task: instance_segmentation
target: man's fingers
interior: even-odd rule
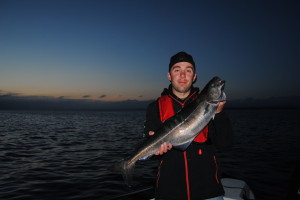
[[[153,131],[149,131],[148,135],[149,134],[150,135],[154,135],[155,132]]]
[[[166,143],[163,143],[163,151],[165,154],[168,150],[167,145]]]
[[[172,148],[172,145],[169,143],[163,142],[165,143],[161,144],[160,149],[154,154],[157,155],[161,155],[165,153]]]
[[[223,109],[224,106],[226,102],[226,100],[221,102],[220,101],[218,108],[217,107],[216,113],[220,113]]]
[[[157,155],[163,155],[161,154],[165,153],[165,148],[164,144],[165,143],[161,144],[160,149],[154,154]]]
[[[160,150],[159,150],[154,154],[157,155],[163,155],[161,154],[165,153],[172,148],[172,144],[165,142],[162,144],[161,145]],[[155,134],[155,132],[153,131],[149,131],[148,135],[149,134],[151,136]]]

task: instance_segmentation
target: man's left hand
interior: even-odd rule
[[[216,113],[220,113],[223,109],[226,102],[227,101],[221,101],[218,106],[217,111],[216,109]]]

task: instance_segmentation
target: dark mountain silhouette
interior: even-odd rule
[[[283,96],[281,97],[273,97],[262,99],[258,99],[250,98],[235,100],[228,100],[228,104],[226,106],[229,108],[300,108],[299,102],[300,96]]]
[[[138,101],[140,100],[129,100],[113,102],[111,101],[106,101],[82,99],[68,99],[64,98],[38,97],[31,97],[12,95],[0,95],[0,110],[103,110],[107,110],[114,109],[112,110],[123,109],[146,109],[148,104],[155,100]],[[300,96],[289,96],[285,97],[274,97],[263,99],[255,99],[251,98],[235,100],[227,100],[226,108],[267,108],[300,108],[299,101]]]

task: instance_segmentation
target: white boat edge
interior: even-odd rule
[[[247,185],[245,181],[239,179],[227,178],[222,178],[221,181],[225,192],[224,199],[225,200],[246,200],[244,199],[251,200],[255,200],[255,197],[253,192],[249,186]]]

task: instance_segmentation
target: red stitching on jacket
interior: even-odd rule
[[[218,167],[216,159],[216,156],[214,156],[214,160],[216,167],[216,171],[215,176],[217,183],[219,183],[218,174]]]
[[[156,183],[156,187],[158,188],[159,181],[160,177],[160,169],[162,165],[163,161],[162,159],[161,161],[158,168],[157,178]]]
[[[187,199],[190,200],[190,191],[189,178],[188,163],[187,157],[186,155],[186,151],[182,152],[184,153],[184,161],[185,167],[186,183],[187,195]]]

